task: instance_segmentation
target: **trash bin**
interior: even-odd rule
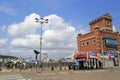
[[[51,70],[54,71],[54,67],[52,65]]]

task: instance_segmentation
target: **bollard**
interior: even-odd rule
[[[64,67],[64,70],[66,70],[66,67]]]
[[[1,73],[2,69],[0,66],[0,71]]]
[[[62,67],[60,65],[60,70],[62,70]]]

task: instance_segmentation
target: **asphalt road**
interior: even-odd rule
[[[25,72],[1,72],[0,75],[0,80],[120,80],[120,67],[116,67],[111,70],[106,69],[96,70],[86,70],[70,71],[69,70],[63,71],[49,71],[35,72],[36,71],[28,72],[29,71]]]

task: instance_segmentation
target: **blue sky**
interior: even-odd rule
[[[26,57],[28,56],[33,57],[34,55],[33,56],[34,53],[30,50],[35,49],[39,49],[39,36],[40,28],[39,24],[35,23],[34,22],[34,18],[37,17],[39,18],[42,17],[50,19],[49,23],[44,25],[45,27],[43,30],[43,37],[44,37],[43,41],[43,45],[47,45],[48,46],[43,46],[43,50],[42,52],[48,53],[51,58],[58,58],[70,55],[71,54],[76,50],[77,50],[76,45],[76,34],[79,32],[89,32],[89,22],[94,19],[106,13],[109,13],[113,18],[113,26],[118,30],[120,30],[120,9],[119,5],[120,1],[118,0],[113,1],[111,0],[62,0],[0,0],[0,48],[1,46],[0,53],[2,54],[20,56]],[[69,36],[75,36],[70,39],[67,39],[71,37]],[[55,44],[55,41],[59,41],[57,42]],[[53,46],[57,46],[58,47],[53,47]],[[57,37],[59,38],[54,38]],[[31,44],[34,43],[36,44]]]

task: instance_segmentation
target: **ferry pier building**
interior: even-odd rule
[[[75,57],[81,65],[81,67],[84,66],[84,63],[87,58],[83,57],[82,56],[88,53],[90,54],[88,54],[90,57],[90,66],[98,65],[100,61],[103,67],[106,66],[111,66],[110,65],[114,66],[118,66],[119,65],[119,61],[120,47],[120,33],[116,31],[115,33],[113,30],[112,20],[113,20],[111,15],[107,13],[103,15],[93,20],[89,23],[90,28],[90,32],[85,34],[83,34],[79,33],[77,36],[77,44],[78,52],[77,52],[79,55]],[[108,61],[110,64],[108,65]]]

